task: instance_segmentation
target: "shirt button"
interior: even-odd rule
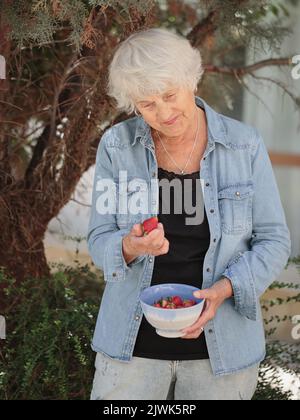
[[[214,213],[214,209],[212,209],[211,208],[210,213]]]
[[[238,190],[236,193],[236,196],[240,196],[240,192]]]
[[[149,261],[151,264],[153,260],[152,257],[149,257]]]
[[[136,316],[135,319],[137,321],[141,318],[138,316]]]
[[[214,244],[217,240],[215,237],[213,240]]]
[[[206,187],[210,186],[210,183],[206,183]]]
[[[207,268],[207,272],[211,272],[211,269],[209,268]]]
[[[156,172],[153,172],[152,175],[152,177],[156,177]]]
[[[210,334],[214,332],[213,331],[212,329],[208,329],[210,330],[208,331]]]
[[[114,272],[113,274],[112,272],[112,276],[115,277],[118,275]]]

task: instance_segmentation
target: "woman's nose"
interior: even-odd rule
[[[172,111],[169,107],[165,106],[163,107],[157,108],[157,118],[160,122],[164,122],[168,121],[174,117],[175,116],[175,112]]]

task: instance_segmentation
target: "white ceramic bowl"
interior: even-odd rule
[[[143,312],[148,322],[155,328],[157,333],[163,337],[174,338],[183,336],[185,334],[181,330],[195,323],[202,312],[205,300],[196,298],[192,293],[200,289],[186,284],[168,283],[166,284],[154,285],[143,290],[143,291],[140,295],[140,300]],[[165,309],[152,306],[155,302],[162,298],[178,295],[183,299],[192,299],[196,301],[196,304],[190,307],[174,309]]]

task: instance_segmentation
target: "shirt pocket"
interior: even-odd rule
[[[218,199],[221,222],[221,227],[223,232],[230,235],[240,235],[246,233],[252,226],[252,203],[254,190],[253,189],[253,182],[250,181],[246,183],[239,183],[227,186],[218,192]]]
[[[137,223],[141,223],[149,217],[148,210],[148,201],[149,197],[148,188],[148,184],[145,180],[136,178],[135,177],[134,182],[126,181],[122,181],[117,184],[117,212],[116,216],[117,224],[119,228],[126,228],[130,229],[133,225]],[[141,208],[140,210],[137,208],[140,198],[142,201]]]

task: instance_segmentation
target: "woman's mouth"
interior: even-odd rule
[[[173,119],[163,123],[163,124],[167,125],[171,125],[175,123],[179,117],[180,116],[177,116],[173,118]]]

